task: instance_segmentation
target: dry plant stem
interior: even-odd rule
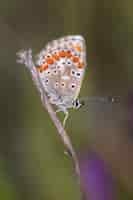
[[[80,179],[80,172],[78,159],[75,151],[73,147],[70,139],[62,124],[58,118],[55,111],[54,110],[52,106],[49,101],[48,97],[45,91],[37,71],[35,68],[35,65],[32,59],[32,50],[30,49],[27,51],[25,51],[23,50],[17,53],[17,55],[19,58],[18,62],[25,65],[28,69],[30,72],[32,76],[33,81],[36,86],[38,90],[41,95],[41,97],[42,103],[44,107],[48,112],[50,116],[51,119],[56,127],[58,131],[58,133],[67,150],[67,151],[71,157],[75,166],[75,171],[79,179]]]
[[[56,115],[55,111],[53,110],[52,106],[49,102],[48,98],[47,98],[46,94],[43,93],[43,105],[48,112],[50,116],[51,119],[56,127],[58,131],[58,133],[67,150],[69,154],[69,156],[70,154],[72,158],[75,166],[75,170],[78,177],[80,177],[80,172],[79,165],[76,153],[73,147],[69,137],[63,126],[60,121]]]

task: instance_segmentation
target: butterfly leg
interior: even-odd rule
[[[64,112],[65,116],[63,122],[63,127],[65,127],[66,122],[69,116],[69,112],[67,110]]]
[[[62,110],[62,108],[60,108],[55,111],[56,113],[61,112],[63,111],[65,115],[63,122],[63,127],[65,127],[66,122],[69,116],[69,112],[66,110]]]
[[[62,111],[62,109],[58,109],[54,112],[57,113]]]

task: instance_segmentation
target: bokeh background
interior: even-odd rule
[[[61,199],[66,200],[80,199],[80,190],[73,169],[71,159],[64,154],[64,147],[61,143],[56,130],[47,113],[42,107],[40,99],[29,74],[23,66],[16,63],[16,52],[21,49],[32,48],[34,54],[38,53],[44,46],[49,41],[68,34],[80,34],[84,36],[87,44],[87,60],[88,64],[85,77],[80,95],[81,97],[92,96],[121,96],[119,103],[106,103],[94,102],[88,103],[81,109],[77,111],[70,111],[70,116],[66,128],[72,140],[73,145],[80,156],[82,163],[82,158],[86,152],[93,158],[93,151],[99,159],[105,162],[105,167],[111,175],[114,181],[113,185],[115,192],[113,199],[128,200],[133,199],[133,125],[133,71],[132,67],[133,63],[133,2],[129,0],[58,0],[11,0],[0,0],[0,90],[0,119],[1,123],[0,134],[0,199],[5,200],[42,200],[46,199],[51,200]],[[60,119],[63,120],[63,115],[59,114]]]

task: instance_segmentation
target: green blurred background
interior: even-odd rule
[[[42,107],[40,99],[32,82],[30,75],[22,65],[16,64],[16,52],[21,49],[32,48],[34,54],[38,53],[44,46],[49,41],[68,34],[80,34],[84,36],[87,44],[87,60],[88,64],[84,81],[80,96],[101,96],[112,95],[125,96],[132,91],[133,77],[133,68],[132,70],[133,59],[132,55],[133,49],[133,2],[129,0],[60,0],[11,0],[0,0],[0,71],[1,90],[0,97],[1,124],[0,141],[0,199],[5,200],[31,200],[42,200],[46,199],[51,200],[61,199],[65,200],[76,199],[80,199],[80,193],[79,186],[73,172],[72,163],[70,159],[64,155],[64,147],[61,143],[56,130],[47,113]],[[77,152],[81,152],[84,148],[93,150],[99,154],[108,164],[117,183],[116,188],[119,200],[133,199],[133,156],[132,158],[133,147],[132,132],[130,135],[127,121],[128,117],[127,108],[127,104],[119,105],[97,105],[99,106],[92,105],[78,111],[70,111],[71,114],[66,127]],[[60,119],[63,120],[63,115],[59,114]]]

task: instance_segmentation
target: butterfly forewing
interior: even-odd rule
[[[37,68],[41,80],[45,90],[47,93],[51,98],[51,103],[55,103],[58,107],[62,106],[67,108],[72,107],[72,101],[76,99],[79,94],[84,74],[86,65],[86,51],[85,42],[82,36],[66,36],[53,41],[48,43],[45,48],[39,53],[37,61]]]

